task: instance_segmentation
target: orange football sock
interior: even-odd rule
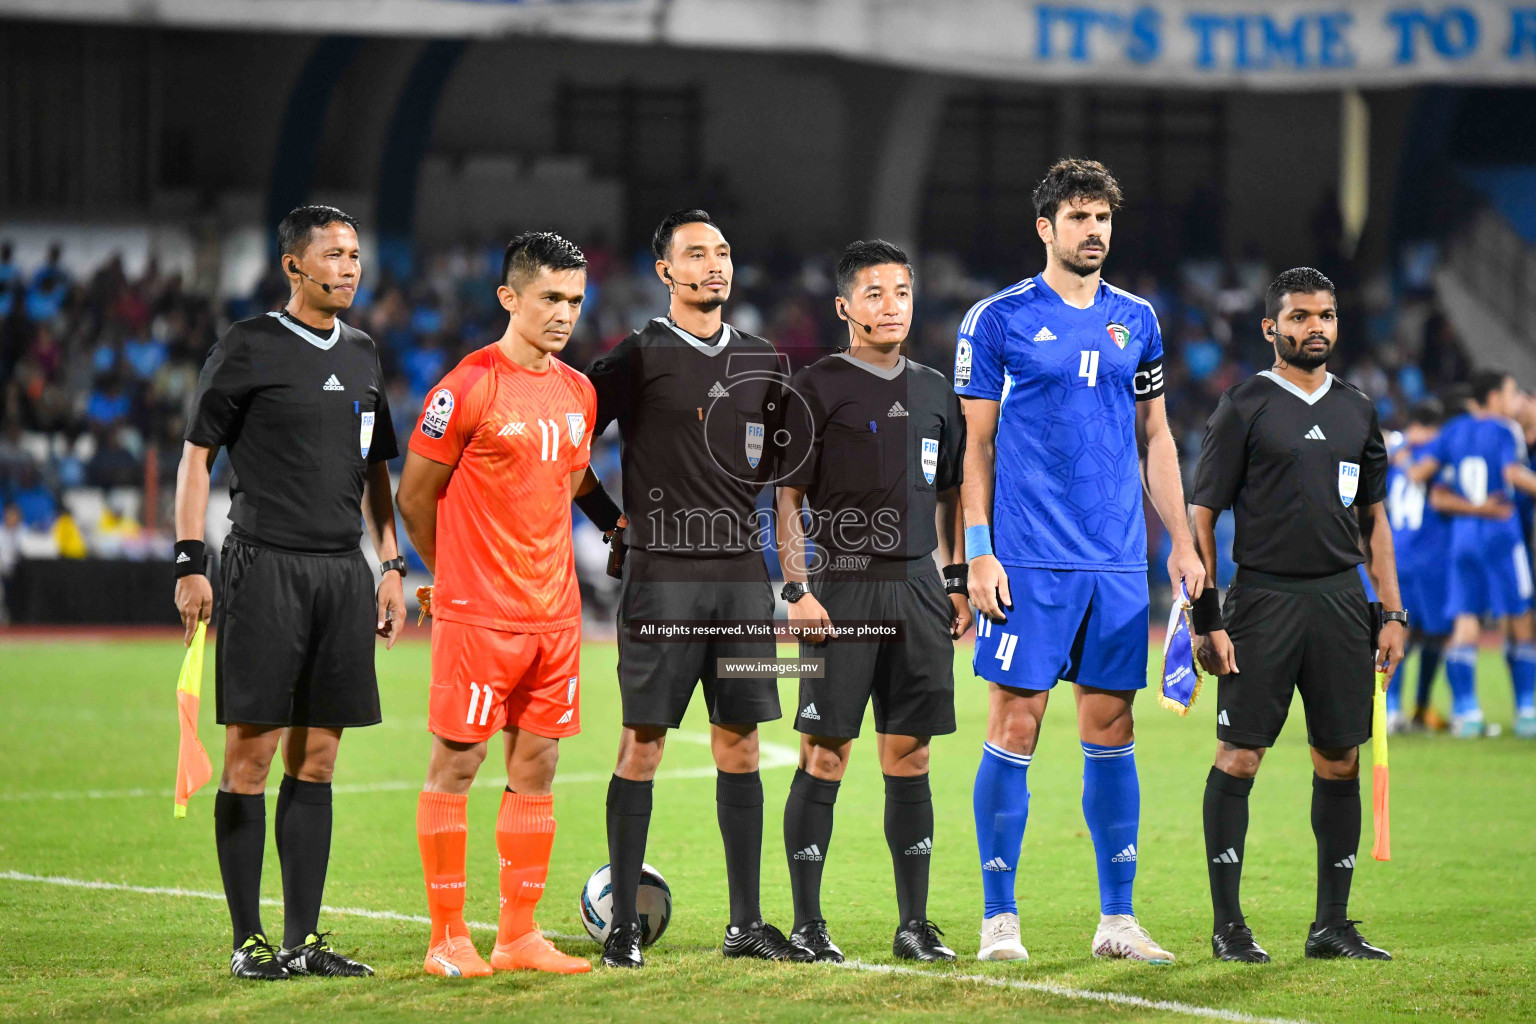
[[[422,791],[418,801],[417,829],[431,920],[431,944],[439,943],[450,935],[468,936],[468,930],[463,917],[466,883],[467,795]]]
[[[531,931],[534,926],[534,911],[544,891],[556,825],[552,812],[553,795],[529,796],[509,791],[504,792],[497,824],[496,838],[500,862],[499,876],[501,899],[497,942],[499,946],[507,944]]]

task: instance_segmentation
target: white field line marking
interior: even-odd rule
[[[990,975],[956,974],[850,960],[838,966],[870,973],[910,976],[1037,992],[1060,998],[1147,1009],[1243,1024],[1308,1024],[1304,1021],[1254,1015],[1240,1011],[1207,1007],[1170,1000],[1154,1000],[1132,995],[1075,988],[1051,982],[1004,978]],[[221,893],[166,887],[151,887],[77,879],[60,876],[39,876],[11,870],[0,872],[0,880],[35,883],[83,889],[116,891],[158,896],[186,897],[222,902],[226,897]],[[321,912],[334,915],[430,925],[430,918],[387,911],[323,906]],[[571,935],[546,931],[546,935],[557,939],[591,941],[588,935]],[[496,931],[496,924],[467,921],[473,930]],[[281,906],[281,900],[266,898],[260,902],[265,906]]]
[[[984,985],[990,987],[1033,991],[1066,999],[1072,999],[1175,1013],[1203,1018],[1252,1024],[1308,1024],[1303,1021],[1253,1015],[1240,1011],[1200,1006],[1177,1001],[1148,999],[1140,996],[1075,988],[1051,982],[1008,979],[992,975],[953,974],[892,965],[874,964],[851,960],[836,966],[867,972],[913,976]]]
[[[174,796],[173,788],[133,788],[18,792],[0,791],[0,803],[16,802],[118,799],[127,798],[169,798]],[[333,785],[333,793],[340,795],[420,790],[422,783],[420,779],[338,784]],[[760,740],[760,771],[797,766],[799,756],[793,748]],[[656,776],[657,780],[708,778],[716,777],[716,767],[710,765],[696,768],[661,769]],[[557,771],[555,784],[608,782],[612,773],[590,772],[561,773]],[[679,742],[708,746],[711,741],[707,734],[677,731],[669,734],[669,739]],[[486,770],[475,780],[474,787],[502,789],[505,782],[495,770]]]
[[[0,880],[36,883],[82,889],[116,891],[149,895],[183,897],[225,902],[224,893],[184,889],[177,887],[149,887],[79,879],[60,876],[42,876],[13,871],[0,872]],[[320,909],[325,914],[430,925],[430,917],[356,908],[325,906]],[[572,935],[545,930],[544,934],[552,938],[591,941],[589,935]],[[474,930],[496,932],[497,924],[469,921],[468,926]],[[264,898],[260,900],[261,906],[282,907],[282,901],[274,898]]]

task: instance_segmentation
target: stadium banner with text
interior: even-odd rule
[[[931,71],[1027,80],[1116,84],[1276,88],[1316,88],[1406,85],[1424,82],[1536,83],[1536,1],[1474,0],[1447,3],[1406,0],[1160,0],[1081,0],[1049,3],[1018,0],[574,0],[0,0],[0,16],[268,31],[478,37],[536,34],[643,44],[819,52]]]

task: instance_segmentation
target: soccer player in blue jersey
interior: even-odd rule
[[[1536,403],[1529,392],[1521,389],[1518,409],[1513,419],[1517,435],[1524,441],[1526,452],[1525,466],[1536,471],[1536,427]],[[1526,635],[1536,635],[1536,609],[1528,609],[1523,615],[1509,621],[1506,630],[1504,655],[1512,678],[1516,677],[1519,664],[1525,653],[1517,637],[1523,629]],[[1515,512],[1528,553],[1536,553],[1536,535],[1536,496],[1517,489],[1514,498]],[[1536,737],[1536,715],[1516,722],[1517,734],[1527,738]]]
[[[1531,562],[1512,503],[1515,490],[1536,494],[1536,475],[1527,464],[1523,434],[1514,423],[1522,397],[1512,377],[1496,371],[1481,371],[1474,375],[1468,412],[1451,420],[1408,474],[1417,483],[1434,479],[1430,503],[1452,513],[1447,610],[1455,617],[1451,641],[1444,658],[1453,697],[1452,734],[1466,739],[1483,735],[1486,729],[1476,690],[1476,665],[1482,615],[1505,620],[1514,643],[1511,664],[1519,736],[1536,737],[1536,639],[1529,614],[1533,594]],[[1465,514],[1463,502],[1471,504],[1473,514]]]
[[[1444,417],[1442,404],[1431,397],[1413,406],[1406,429],[1388,438],[1388,450],[1392,463],[1388,471],[1386,508],[1393,535],[1400,591],[1404,606],[1412,610],[1413,621],[1411,642],[1419,651],[1417,697],[1413,719],[1415,727],[1423,727],[1434,680],[1440,666],[1444,644],[1451,631],[1451,619],[1446,608],[1447,562],[1450,539],[1450,521],[1446,514],[1430,505],[1427,485],[1410,479],[1408,468],[1422,458],[1439,433]],[[1394,673],[1387,692],[1389,732],[1402,732],[1408,725],[1402,709],[1401,688],[1404,672]]]
[[[1162,336],[1151,304],[1100,279],[1121,190],[1102,163],[1064,159],[1049,170],[1032,195],[1047,262],[1043,272],[979,302],[962,320],[956,348],[955,389],[962,398],[969,438],[962,489],[971,601],[979,610],[973,670],[990,684],[989,722],[973,797],[985,899],[980,960],[1028,959],[1020,935],[1014,885],[1029,804],[1027,773],[1051,690],[1062,678],[1073,683],[1084,759],[1082,802],[1098,863],[1101,917],[1091,948],[1094,955],[1169,964],[1174,959],[1137,923],[1131,899],[1138,852],[1140,793],[1133,751],[1132,698],[1146,684],[1149,606],[1142,482],[1173,541],[1168,573],[1197,597],[1206,578],[1186,522],[1177,455],[1164,410]]]

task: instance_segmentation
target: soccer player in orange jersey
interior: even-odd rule
[[[543,890],[555,831],[552,790],[560,738],[578,733],[580,607],[571,536],[571,502],[589,462],[596,393],[586,377],[554,357],[565,347],[578,318],[586,282],[586,258],[576,246],[554,233],[530,232],[515,236],[506,249],[498,298],[511,317],[502,339],[469,355],[434,389],[413,432],[397,498],[410,537],[434,577],[429,727],[435,739],[416,821],[433,928],[424,970],[451,977],[488,975],[493,969],[581,973],[592,969],[588,960],[563,954],[544,938],[532,918]],[[497,941],[488,965],[474,948],[464,920],[466,799],[491,737],[504,731],[507,784],[497,822],[501,901]]]

